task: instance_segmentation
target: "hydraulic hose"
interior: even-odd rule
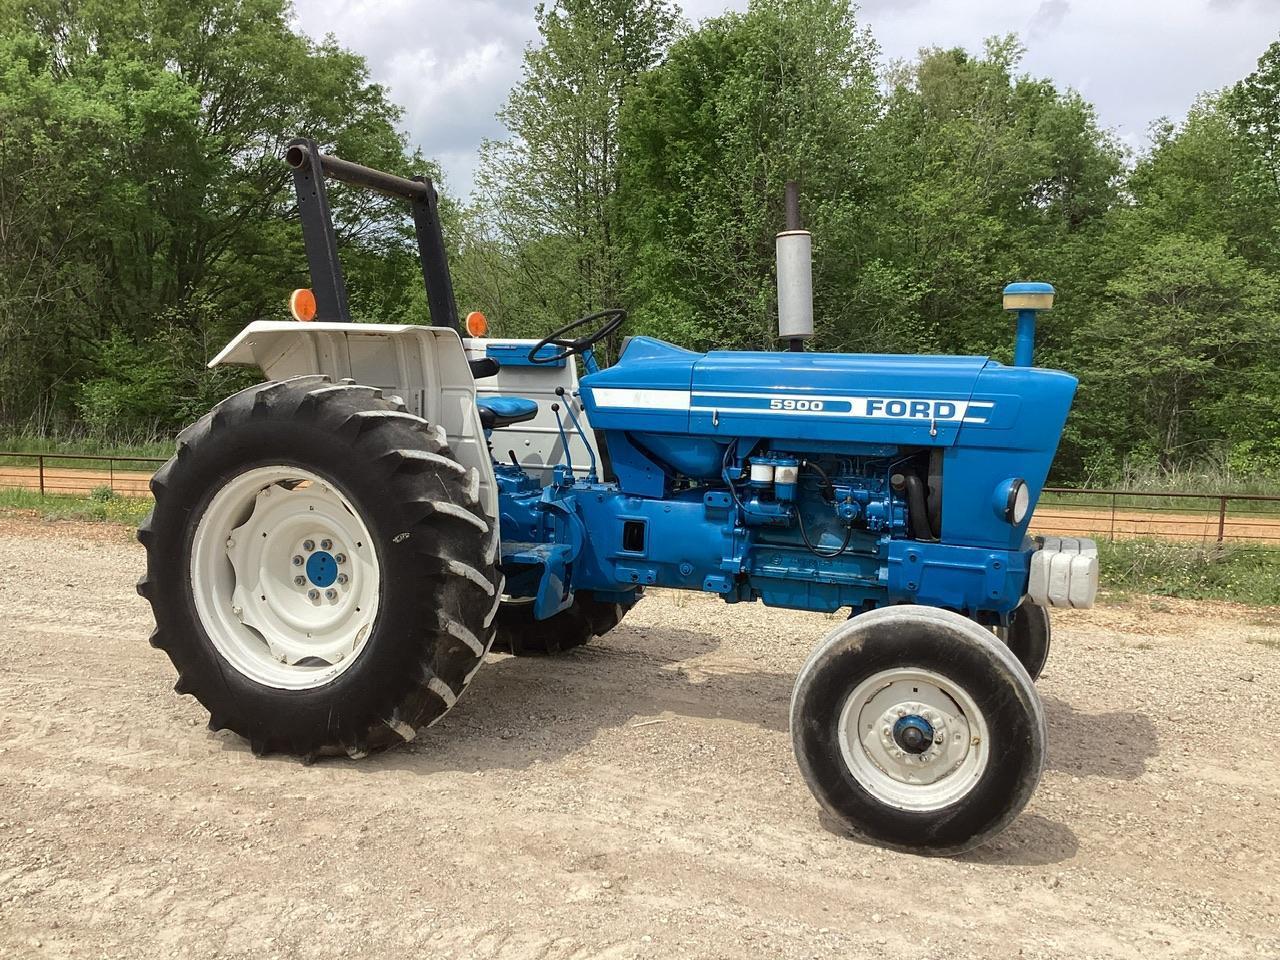
[[[916,540],[931,541],[937,540],[930,523],[923,482],[913,473],[898,473],[891,476],[890,483],[895,492],[906,495],[908,507],[908,518],[912,534]]]
[[[826,559],[833,558],[845,552],[852,538],[853,528],[852,524],[847,524],[845,535],[840,547],[832,551],[825,551],[812,544],[804,524],[803,511],[797,504],[796,511],[799,529],[803,543],[809,551],[816,556]]]
[[[815,462],[808,460],[803,460],[801,466],[811,469],[819,475],[823,484],[822,497],[830,503],[834,501],[835,497],[834,487],[830,478],[823,468]]]

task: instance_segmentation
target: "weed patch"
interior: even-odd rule
[[[136,526],[149,512],[153,502],[148,498],[123,497],[104,487],[99,487],[88,497],[49,495],[42,498],[37,492],[19,489],[0,489],[0,511],[35,515],[47,519],[56,519],[107,522]]]
[[[1113,590],[1206,600],[1221,600],[1260,605],[1280,605],[1280,549],[1225,546],[1203,546],[1153,540],[1099,541],[1099,564],[1103,584]]]

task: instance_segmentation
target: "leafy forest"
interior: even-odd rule
[[[631,310],[631,328],[696,348],[776,349],[772,238],[783,222],[784,181],[801,182],[803,219],[814,233],[816,350],[1012,354],[1012,323],[999,309],[1000,288],[1012,279],[1050,280],[1060,291],[1055,309],[1042,319],[1037,362],[1075,372],[1082,386],[1056,468],[1058,481],[1096,483],[1196,469],[1275,485],[1280,461],[1280,41],[1259,37],[1257,69],[1226,89],[1205,92],[1177,124],[1155,117],[1144,149],[1128,152],[1078,93],[1024,72],[1017,37],[992,37],[981,51],[927,49],[911,62],[887,63],[847,0],[754,0],[748,10],[690,24],[668,0],[548,0],[535,8],[540,33],[500,114],[510,139],[484,143],[473,195],[439,187],[459,309],[485,311],[495,335],[537,335],[591,310],[617,305]],[[203,365],[246,322],[286,316],[287,292],[309,281],[283,145],[302,132],[332,153],[403,174],[440,172],[407,142],[399,109],[357,54],[297,32],[287,0],[0,0],[0,432],[164,438],[243,382],[244,372]],[[359,321],[428,322],[409,220],[388,200],[334,188],[332,195],[353,312]]]

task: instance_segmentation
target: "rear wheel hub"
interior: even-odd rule
[[[329,682],[357,659],[376,619],[379,593],[379,567],[368,529],[347,500],[330,482],[300,467],[280,465],[255,468],[236,477],[212,498],[199,521],[193,546],[191,581],[196,607],[208,635],[231,665],[256,682],[283,689],[306,689]]]
[[[306,561],[307,576],[314,585],[321,588],[327,588],[335,582],[338,576],[338,566],[332,554],[325,551],[316,551]]]

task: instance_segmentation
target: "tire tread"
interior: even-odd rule
[[[378,389],[346,381],[336,384],[322,374],[259,384],[228,397],[182,433],[178,451],[153,477],[151,486],[157,505],[139,527],[138,538],[147,551],[147,571],[137,584],[138,593],[151,603],[157,624],[150,642],[170,655],[180,673],[174,690],[197,697],[210,711],[210,730],[231,729],[248,739],[255,753],[290,753],[311,761],[321,756],[363,754],[405,740],[405,728],[415,731],[439,720],[454,705],[479,667],[496,631],[489,604],[475,602],[476,595],[497,596],[503,582],[488,548],[497,523],[470,494],[472,472],[454,459],[443,430],[410,413]],[[386,466],[385,493],[405,518],[404,534],[421,544],[414,550],[424,591],[429,591],[440,617],[422,622],[417,668],[405,680],[405,691],[388,691],[384,706],[358,718],[338,708],[324,729],[311,732],[278,728],[238,707],[219,671],[191,670],[192,658],[184,652],[198,626],[174,614],[183,604],[169,602],[175,538],[185,538],[188,505],[173,499],[180,485],[185,497],[200,481],[191,465],[217,437],[264,420],[304,423],[340,438],[351,450],[352,462]]]

